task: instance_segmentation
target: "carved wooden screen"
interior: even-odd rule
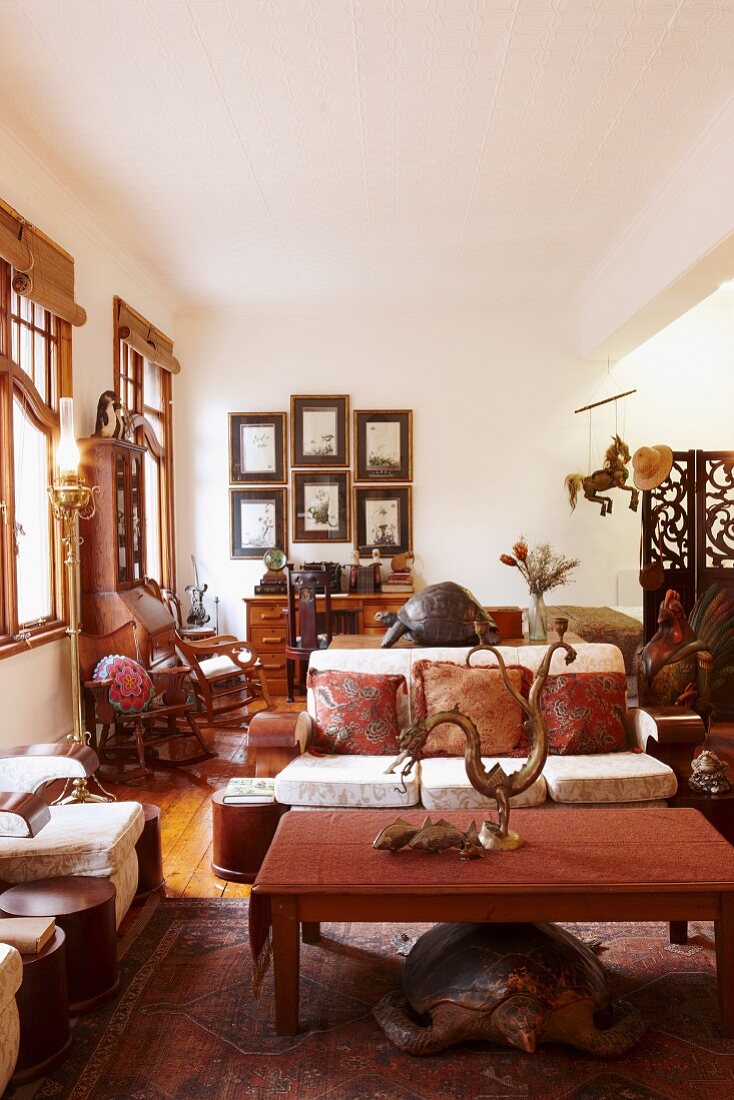
[[[643,598],[645,642],[657,631],[658,608],[668,588],[674,588],[680,593],[685,611],[689,613],[698,597],[714,582],[734,590],[734,451],[689,451],[674,453],[673,468],[669,477],[662,485],[643,497],[643,546],[645,563],[658,556],[656,524],[660,523],[665,580],[660,589],[654,592],[645,592]],[[734,682],[729,682],[713,697],[718,718],[734,718]]]
[[[659,559],[658,532],[665,578],[660,590],[643,592],[644,637],[646,642],[656,633],[658,609],[668,588],[674,588],[680,593],[684,607],[689,613],[695,601],[696,591],[696,516],[695,503],[696,467],[694,451],[674,451],[673,466],[669,477],[657,488],[643,495],[643,553],[645,563]]]

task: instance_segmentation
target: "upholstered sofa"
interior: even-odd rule
[[[15,948],[0,942],[0,1094],[2,1094],[12,1075],[18,1057],[20,1042],[19,1017],[15,995],[22,982],[23,970],[21,956]]]
[[[279,746],[270,726],[252,721],[249,752],[259,774],[275,775],[276,800],[293,807],[365,807],[406,808],[417,805],[436,813],[457,809],[484,810],[495,805],[474,790],[467,777],[462,754],[421,759],[403,783],[386,771],[394,755],[347,755],[314,751],[311,743],[316,710],[313,685],[308,689],[306,713],[294,716],[290,732],[282,733]],[[512,801],[516,806],[663,805],[676,793],[677,781],[674,769],[653,754],[659,730],[654,716],[646,711],[627,708],[622,685],[622,744],[618,751],[549,756],[541,778]],[[416,675],[419,662],[448,662],[455,665],[465,665],[468,649],[397,648],[388,650],[325,650],[312,654],[309,668],[323,684],[323,674],[331,671],[404,676],[408,690],[402,693],[400,725],[405,726],[416,716]],[[615,646],[604,644],[578,644],[576,661],[567,669],[562,651],[555,652],[544,692],[550,688],[554,677],[607,672],[624,686],[626,679],[622,654]],[[545,646],[501,647],[505,663],[535,674],[546,652]],[[482,757],[486,768],[497,760],[507,772],[522,766],[525,757],[518,755]],[[496,666],[495,657],[485,650],[472,656],[472,666]],[[700,722],[686,734],[693,741],[704,739]],[[690,744],[688,760],[694,754]]]
[[[136,802],[83,803],[48,807],[35,805],[35,818],[12,797],[13,793],[27,792],[32,794],[54,779],[88,777],[96,769],[97,759],[92,749],[61,745],[30,746],[0,751],[0,890],[14,884],[50,877],[73,875],[109,878],[116,888],[116,920],[118,926],[130,906],[137,888],[138,866],[135,845],[143,830],[145,818],[142,806]]]

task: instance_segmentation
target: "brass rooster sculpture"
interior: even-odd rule
[[[530,754],[521,769],[509,775],[496,763],[488,772],[482,761],[480,737],[473,721],[457,710],[439,712],[416,722],[405,730],[400,741],[401,753],[387,770],[388,775],[398,770],[402,781],[421,757],[421,752],[432,729],[442,722],[453,723],[461,728],[466,739],[465,764],[468,778],[476,790],[497,802],[498,822],[485,820],[478,837],[484,848],[501,851],[516,849],[524,843],[517,831],[509,829],[510,798],[530,787],[541,775],[548,753],[547,729],[539,706],[540,695],[548,675],[553,654],[558,648],[566,651],[565,663],[569,666],[576,658],[576,651],[567,643],[559,641],[548,647],[526,699],[511,685],[502,654],[493,646],[484,644],[474,647],[467,656],[467,665],[473,653],[482,650],[495,654],[504,685],[530,720],[526,725],[531,741]]]
[[[638,669],[638,693],[640,705],[672,705],[689,706],[699,713],[707,730],[710,723],[713,693],[734,671],[734,597],[719,585],[712,585],[699,599],[691,612],[690,621],[686,618],[678,591],[668,589],[658,614],[658,631],[643,649]]]

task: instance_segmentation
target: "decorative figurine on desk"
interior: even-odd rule
[[[374,618],[389,627],[380,645],[385,648],[391,647],[403,634],[420,646],[462,646],[476,644],[479,639],[475,623],[480,622],[487,624],[491,643],[499,642],[499,634],[496,624],[490,615],[469,590],[451,581],[429,586],[406,602],[397,613],[391,612],[379,612]]]
[[[210,621],[210,616],[205,609],[203,601],[203,597],[209,585],[199,586],[198,569],[195,557],[191,554],[191,560],[194,573],[194,583],[185,587],[185,592],[189,595],[191,603],[191,608],[187,618],[187,625],[199,627],[204,625]]]
[[[283,550],[277,547],[272,547],[265,551],[262,559],[268,570],[261,579],[259,584],[255,586],[255,595],[284,595],[288,589],[284,571],[287,560],[286,555]]]

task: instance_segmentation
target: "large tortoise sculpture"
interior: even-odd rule
[[[646,1027],[638,1014],[630,1011],[604,1030],[596,1025],[593,1014],[609,1008],[609,995],[603,968],[592,951],[565,930],[553,924],[510,924],[438,924],[421,937],[410,951],[403,973],[404,996],[399,991],[384,996],[373,1012],[389,1039],[403,1052],[413,1055],[429,1055],[453,1044],[473,1040],[486,1040],[533,1052],[539,1042],[563,1042],[600,1058],[620,1057],[640,1039]],[[413,1014],[429,1021],[422,1024]]]
[[[429,586],[408,600],[398,612],[382,612],[375,615],[376,619],[389,627],[381,643],[382,647],[390,647],[404,634],[421,646],[459,646],[476,644],[479,640],[474,623],[483,622],[488,624],[486,642],[493,645],[499,643],[499,635],[496,624],[490,615],[469,590],[454,582],[449,581]]]

